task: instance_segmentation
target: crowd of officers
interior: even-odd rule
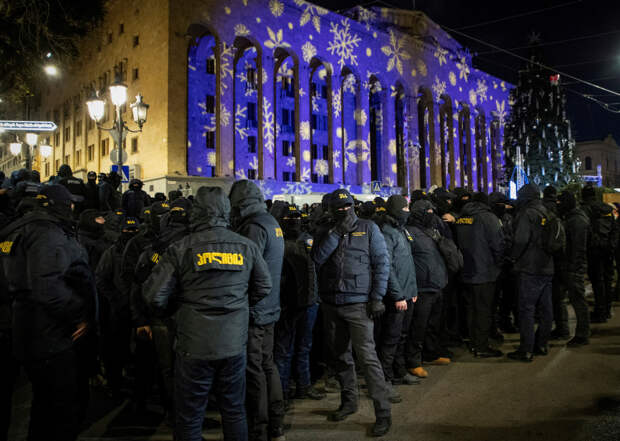
[[[62,165],[58,176],[41,185],[37,172],[21,170],[0,181],[0,351],[7,356],[0,365],[0,439],[6,439],[11,416],[11,396],[19,370],[23,368],[33,388],[29,440],[74,440],[84,425],[93,381],[98,378],[111,398],[121,400],[129,393],[135,412],[142,412],[156,385],[176,440],[200,441],[206,408],[210,398],[218,403],[225,440],[285,440],[283,419],[294,399],[323,399],[325,390],[314,385],[320,377],[340,388],[341,404],[328,418],[340,422],[359,409],[358,373],[363,374],[377,417],[370,434],[381,437],[391,429],[391,405],[402,401],[397,386],[412,386],[429,375],[424,366],[451,364],[451,348],[467,343],[473,357],[501,357],[502,333],[520,333],[520,347],[507,357],[524,363],[548,354],[549,339],[570,339],[565,299],[575,308],[578,329],[567,343],[571,348],[589,344],[590,322],[604,322],[611,317],[615,250],[618,239],[615,208],[599,201],[594,188],[586,186],[579,195],[549,187],[542,192],[532,183],[520,188],[516,202],[500,194],[472,193],[466,189],[414,191],[409,200],[400,194],[361,203],[342,188],[324,196],[321,204],[299,207],[281,201],[270,203],[252,180],[235,181],[228,195],[220,187],[203,187],[186,199],[178,190],[151,198],[134,179],[125,193],[119,193],[119,176],[89,173],[86,184],[72,175],[70,167]],[[586,275],[592,283],[596,306],[590,315],[585,294]]]

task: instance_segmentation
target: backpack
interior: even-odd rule
[[[541,223],[542,227],[541,243],[544,251],[549,255],[554,256],[565,251],[566,246],[566,235],[563,223],[559,217],[551,210],[547,210],[546,216],[542,211],[536,210],[542,217]]]
[[[437,229],[431,229],[427,228],[423,230],[436,244],[444,260],[448,272],[452,275],[461,271],[464,266],[464,259],[461,252],[453,240],[442,235],[441,235]]]
[[[615,225],[612,208],[604,204],[598,204],[592,207],[590,246],[595,249],[608,250],[613,249],[614,245],[612,242]]]

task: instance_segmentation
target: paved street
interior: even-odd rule
[[[538,357],[533,364],[510,363],[506,358],[490,361],[479,361],[462,350],[457,350],[456,362],[446,367],[428,367],[429,376],[420,386],[400,386],[403,402],[395,406],[393,413],[394,427],[391,433],[382,439],[392,441],[419,440],[429,441],[460,440],[464,441],[561,440],[620,440],[620,313],[606,325],[593,325],[592,345],[579,349],[568,349],[557,343],[553,345],[549,357]],[[362,397],[358,414],[341,423],[326,422],[326,413],[338,406],[338,393],[330,393],[324,401],[297,401],[287,419],[292,428],[287,435],[289,441],[367,440],[366,433],[374,419],[371,402],[365,396],[365,389],[361,389]],[[116,439],[129,440],[171,440],[170,431],[155,411],[151,417],[138,419],[133,417],[127,401],[119,406],[99,399],[100,404],[91,411],[92,425],[80,436],[83,441]],[[28,386],[24,384],[17,393],[16,421],[11,439],[24,439],[28,406]],[[219,428],[207,428],[204,433],[206,440],[220,440]],[[509,352],[518,342],[518,335],[509,335],[502,349]],[[216,419],[217,413],[209,413]]]

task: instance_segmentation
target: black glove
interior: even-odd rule
[[[351,213],[347,213],[347,215],[342,218],[335,226],[334,231],[341,236],[343,236],[353,231],[354,231],[356,222],[358,218]]]
[[[381,300],[370,300],[367,304],[367,311],[370,318],[374,320],[380,318],[384,312],[385,312],[386,308],[384,304]]]

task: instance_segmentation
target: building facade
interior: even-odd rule
[[[579,159],[581,164],[580,171],[582,178],[586,181],[596,182],[600,181],[601,185],[613,188],[620,188],[620,148],[610,133],[604,140],[595,140],[579,142],[576,143],[576,154]]]
[[[154,1],[150,2],[111,0],[105,22],[84,40],[81,59],[61,82],[44,93],[42,111],[61,127],[53,137],[54,155],[41,165],[43,178],[54,173],[63,162],[78,170],[109,170],[110,137],[89,121],[84,101],[90,89],[104,89],[112,80],[113,66],[120,66],[131,96],[141,92],[151,107],[143,133],[129,136],[125,147],[133,175],[144,180],[149,191],[165,191],[187,182],[196,187],[212,180],[255,179],[268,198],[278,194],[303,194],[328,191],[345,186],[355,193],[405,193],[434,185],[449,187],[467,186],[488,192],[499,187],[503,161],[503,130],[508,111],[509,84],[472,67],[470,53],[421,12],[378,8],[357,8],[340,15],[303,0]]]

